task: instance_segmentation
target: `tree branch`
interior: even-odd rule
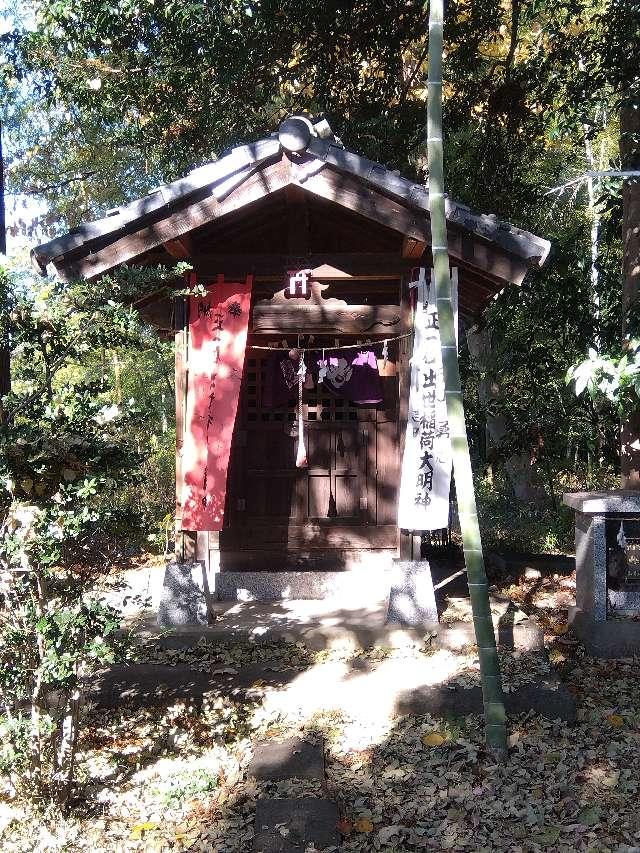
[[[617,177],[621,178],[636,177],[640,177],[640,170],[590,170],[565,183],[551,189],[544,194],[549,195],[556,193],[560,193],[568,188],[573,187],[590,178],[605,177]]]
[[[399,98],[398,107],[399,107],[403,104],[416,77],[420,71],[423,64],[428,55],[428,42],[417,59],[414,69],[405,83]]]
[[[70,177],[59,182],[47,185],[37,188],[28,188],[19,192],[11,193],[8,195],[40,195],[56,189],[60,189],[73,183],[76,182],[85,180],[97,174],[99,170],[91,170],[91,171],[78,175]]]
[[[514,60],[517,47],[519,21],[520,13],[520,0],[512,0],[512,14],[511,21],[510,44],[508,52],[504,62],[506,76],[509,77],[512,64]]]

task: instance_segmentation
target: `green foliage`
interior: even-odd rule
[[[514,503],[512,491],[503,477],[493,481],[485,477],[477,477],[476,484],[479,518],[483,541],[487,549],[500,552],[536,553],[560,553],[573,551],[574,523],[574,513],[559,503],[547,499],[536,505]]]
[[[19,778],[34,796],[53,795],[64,806],[69,800],[74,780],[74,754],[81,718],[81,692],[93,672],[117,656],[118,613],[94,595],[95,578],[109,567],[122,530],[122,481],[132,488],[140,481],[140,467],[146,452],[139,439],[149,415],[130,398],[126,403],[104,370],[97,372],[95,354],[107,350],[143,351],[152,344],[135,311],[125,303],[133,294],[140,295],[176,275],[173,271],[159,270],[126,273],[94,283],[65,284],[0,273],[3,335],[13,360],[13,386],[2,400],[0,428],[0,694],[3,710],[0,722],[6,741],[0,760],[17,785]]]
[[[7,38],[15,74],[30,79],[48,110],[49,131],[22,123],[23,147],[12,160],[8,180],[17,187],[54,187],[43,192],[70,224],[107,207],[211,159],[228,144],[265,135],[290,110],[324,111],[346,145],[407,172],[422,173],[427,47],[425,13],[419,3],[394,4],[386,0],[347,6],[308,3],[230,3],[220,15],[201,0],[190,4],[70,3],[65,0],[36,0],[36,27]],[[545,271],[520,290],[505,290],[489,321],[504,344],[498,367],[506,376],[504,401],[515,441],[525,448],[538,440],[531,436],[545,424],[545,443],[552,458],[577,453],[581,459],[599,449],[609,462],[615,454],[615,427],[609,414],[573,398],[562,382],[567,369],[604,330],[595,328],[589,293],[590,241],[584,193],[571,205],[562,200],[551,214],[546,190],[583,167],[585,120],[596,142],[612,121],[617,83],[633,73],[623,49],[632,21],[619,3],[584,0],[512,6],[486,0],[479,3],[450,2],[445,23],[445,113],[447,190],[456,198],[550,237],[555,251]],[[620,208],[612,203],[601,260],[603,325],[614,328],[609,318],[619,310],[619,270]],[[88,178],[60,186],[59,176],[84,176]],[[608,32],[609,9],[621,30]],[[586,43],[585,71],[576,62]],[[605,43],[611,60],[608,69],[601,60]],[[605,204],[617,195],[617,185],[606,193]]]
[[[418,177],[427,171],[423,148],[428,44],[425,10],[418,1],[335,4],[235,1],[219,8],[201,0],[186,4],[100,0],[32,0],[33,25],[20,24],[1,38],[7,57],[0,80],[6,94],[3,116],[8,133],[8,188],[41,195],[52,206],[47,226],[72,226],[217,156],[227,145],[264,136],[290,111],[324,112],[347,146]],[[508,438],[491,452],[494,465],[518,450],[530,452],[539,480],[548,485],[569,465],[576,472],[594,465],[615,466],[618,460],[618,400],[574,394],[564,383],[567,372],[594,344],[617,361],[621,306],[621,182],[604,180],[596,187],[600,227],[598,315],[594,310],[591,277],[591,211],[584,184],[558,198],[545,193],[586,169],[585,143],[590,142],[604,166],[618,166],[619,107],[638,103],[640,81],[635,47],[640,37],[638,0],[562,0],[535,4],[449,1],[444,28],[444,114],[447,191],[455,198],[550,238],[554,250],[543,272],[530,274],[523,288],[506,288],[485,317],[496,345],[496,371],[504,391],[496,401],[480,402],[478,388],[483,377],[471,368],[464,373],[465,407],[478,450],[487,415],[503,415],[508,423]],[[149,424],[166,419],[166,432],[139,423],[132,427],[136,445],[146,456],[142,481],[128,484],[111,502],[162,542],[171,504],[172,429],[171,396],[158,370],[170,357],[169,348],[158,345],[157,370],[147,348],[141,365],[136,348],[107,346],[107,372],[114,352],[121,363],[123,399],[133,398]],[[84,357],[93,381],[102,381],[101,346]]]
[[[196,769],[173,775],[163,783],[161,791],[164,804],[170,807],[175,807],[197,795],[209,793],[217,788],[219,784],[218,775],[205,769]]]
[[[625,352],[622,356],[601,355],[591,348],[586,359],[570,367],[566,375],[567,384],[574,383],[575,392],[578,397],[586,391],[593,401],[603,398],[613,404],[621,417],[628,416],[638,409],[640,398],[640,340],[627,340],[625,348]]]

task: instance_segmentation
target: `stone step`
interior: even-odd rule
[[[271,799],[260,799],[257,804],[255,823],[254,853],[304,853],[311,844],[318,852],[330,847],[337,847],[339,842],[337,826],[339,818],[336,804],[326,799],[310,797]]]
[[[346,606],[350,603],[359,604],[386,598],[390,587],[390,571],[373,565],[372,568],[343,571],[258,571],[222,571],[215,576],[215,595],[218,600],[227,601],[321,600],[339,598]]]
[[[325,771],[324,764],[324,749],[322,740],[311,741],[295,737],[280,742],[274,741],[265,741],[255,745],[253,757],[248,768],[248,775],[256,779],[277,781],[295,778],[302,779],[324,780]]]
[[[545,647],[543,630],[534,618],[527,618],[515,624],[494,619],[494,626],[496,641],[501,648],[525,651],[544,651]],[[459,650],[467,646],[474,646],[476,643],[474,625],[469,622],[457,621],[438,625],[436,632],[435,642],[437,646],[455,651]]]
[[[278,688],[281,703],[274,706],[276,710],[290,708],[287,687],[294,684],[301,674],[298,670],[270,670],[267,662],[242,667],[238,672],[215,674],[201,672],[189,666],[167,666],[154,664],[112,665],[86,685],[89,698],[101,708],[117,708],[125,704],[138,708],[164,706],[180,701],[201,702],[205,696],[238,696],[238,692],[248,689],[259,679],[271,687]],[[446,685],[415,684],[413,663],[391,662],[384,664],[384,678],[375,678],[381,667],[380,663],[366,663],[358,672],[361,688],[367,696],[367,676],[372,678],[379,693],[392,694],[393,713],[399,715],[430,713],[434,715],[482,713],[482,695],[479,687],[452,690]],[[294,739],[280,744],[269,743],[274,749],[269,757],[258,743],[249,773],[258,778],[286,779],[293,775],[301,778],[320,779],[324,765],[322,745],[310,744],[299,752]],[[576,717],[576,702],[574,697],[551,671],[546,676],[507,693],[505,699],[510,714],[531,710],[551,719],[559,718],[572,723]],[[339,677],[340,664],[317,664],[308,674],[305,690],[326,691],[328,682],[333,684],[330,703],[319,701],[323,707],[353,713],[351,678]],[[299,702],[299,695],[292,693],[294,701]]]

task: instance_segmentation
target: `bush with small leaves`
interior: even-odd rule
[[[0,269],[1,334],[14,366],[13,388],[0,399],[0,766],[11,786],[39,799],[53,799],[66,808],[73,793],[75,749],[82,720],[83,690],[93,673],[123,653],[118,639],[119,613],[96,595],[94,582],[110,565],[110,548],[121,520],[117,500],[124,480],[131,489],[139,480],[143,455],[132,438],[141,415],[134,402],[120,403],[104,373],[86,368],[92,354],[102,347],[135,346],[143,332],[138,316],[126,303],[131,292],[142,293],[177,275],[166,270],[126,271],[121,279],[104,279],[91,285],[19,279]]]

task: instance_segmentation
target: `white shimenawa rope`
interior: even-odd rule
[[[309,352],[319,352],[325,349],[331,350],[331,352],[335,351],[353,349],[365,349],[388,342],[398,341],[412,336],[412,332],[396,336],[374,341],[369,340],[354,344],[342,345],[327,347],[318,346],[304,347],[295,347],[303,354]],[[282,351],[287,347],[277,346],[267,346],[263,345],[247,344],[245,348],[250,349],[274,352]]]

